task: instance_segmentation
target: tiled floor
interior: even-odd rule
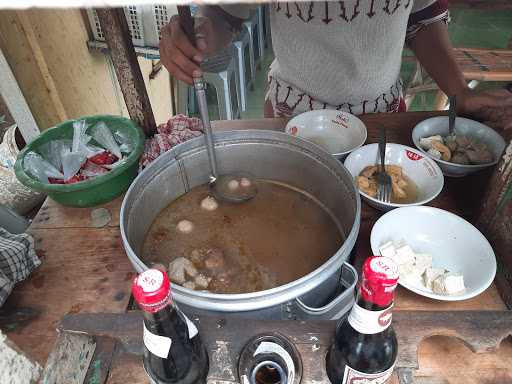
[[[450,37],[454,46],[474,47],[485,48],[506,48],[508,44],[512,41],[512,11],[497,11],[463,10],[459,9],[451,11],[451,22],[449,26]],[[268,67],[272,61],[272,54],[271,50],[267,50],[262,69],[258,71],[254,90],[249,92],[248,105],[248,109],[242,113],[242,118],[246,119],[263,117],[263,104],[266,88],[266,74]],[[411,110],[428,110],[432,108],[435,92],[428,92],[421,97],[417,97],[410,109]],[[406,81],[410,78],[414,65],[404,61],[401,73],[402,78]],[[487,88],[503,85],[496,83],[487,83],[480,86]],[[411,55],[411,52],[405,51],[403,55]]]

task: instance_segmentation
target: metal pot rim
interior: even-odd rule
[[[339,255],[349,254],[355,243],[359,229],[360,223],[361,202],[354,180],[342,163],[318,146],[305,140],[281,132],[261,130],[241,130],[215,133],[216,146],[239,144],[243,142],[277,144],[298,147],[309,155],[320,160],[331,169],[343,172],[352,182],[355,194],[356,208],[354,223],[343,244],[334,255],[316,269],[298,279],[291,282],[271,289],[241,294],[219,294],[196,291],[187,289],[175,284],[171,284],[176,301],[198,308],[208,310],[219,310],[220,305],[225,312],[240,312],[240,304],[244,305],[244,311],[257,310],[288,301],[296,298],[311,290],[321,283],[320,276],[323,272],[340,268],[344,261]],[[152,173],[170,163],[170,159],[176,159],[194,152],[204,150],[203,137],[198,137],[178,145],[158,158],[138,175],[128,190],[122,202],[120,214],[120,230],[123,243],[126,253],[131,256],[131,260],[139,273],[148,268],[133,250],[129,242],[124,226],[128,200],[138,181],[145,178],[147,174]],[[152,177],[156,177],[157,172]]]

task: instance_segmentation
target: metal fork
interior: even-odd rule
[[[380,128],[379,145],[380,165],[380,169],[377,175],[377,199],[382,201],[386,203],[390,203],[392,189],[391,185],[392,181],[390,176],[386,173],[385,168],[385,162],[386,140],[386,134],[385,129],[382,125]]]

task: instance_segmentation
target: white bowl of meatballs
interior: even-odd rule
[[[506,146],[504,139],[490,127],[473,120],[457,117],[455,122],[454,135],[449,134],[449,121],[447,115],[423,120],[413,129],[412,138],[415,145],[422,153],[436,161],[446,176],[453,177],[462,177],[497,164]]]
[[[386,172],[391,176],[392,186],[391,203],[386,203],[377,199],[377,182],[376,177],[380,167],[380,162],[378,152],[378,144],[369,144],[355,150],[346,158],[344,164],[354,178],[360,194],[368,204],[380,210],[387,211],[398,207],[422,205],[427,203],[437,197],[444,187],[444,179],[442,171],[436,163],[416,149],[398,144],[388,143],[386,147],[385,162]]]

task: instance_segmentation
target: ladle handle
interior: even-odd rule
[[[202,76],[194,79],[194,87],[198,104],[200,116],[203,124],[203,128],[205,132],[205,137],[208,157],[210,165],[210,170],[211,174],[210,179],[211,183],[215,182],[218,176],[216,159],[215,155],[213,135],[209,118],[208,108],[206,96],[206,83]],[[194,24],[194,19],[192,18],[189,6],[183,5],[185,6],[177,6],[180,24],[181,27],[192,44],[195,46],[196,42]]]
[[[196,44],[194,24],[194,20],[191,14],[189,5],[178,5],[177,8],[181,28],[185,33],[191,44],[195,46]]]
[[[205,133],[205,137],[207,150],[210,166],[211,174],[211,178],[210,182],[213,183],[217,180],[218,176],[216,159],[214,145],[213,135],[209,118],[207,102],[206,95],[206,84],[203,78],[201,77],[199,78],[194,78],[194,86],[196,93],[199,110]]]

